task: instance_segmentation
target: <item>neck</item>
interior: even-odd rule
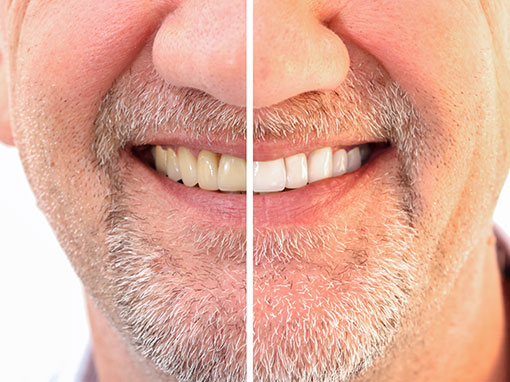
[[[86,301],[91,333],[94,356],[94,361],[99,381],[118,382],[116,381],[129,382],[159,381],[176,382],[175,378],[169,377],[165,377],[158,373],[152,365],[145,360],[141,360],[124,341],[117,330],[112,326],[103,313],[97,307],[90,297],[86,294]]]

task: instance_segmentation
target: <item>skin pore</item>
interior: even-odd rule
[[[280,219],[267,219],[278,195],[255,200],[255,368],[257,380],[503,381],[506,377],[507,339],[500,278],[497,268],[491,225],[491,214],[508,170],[510,59],[510,2],[503,0],[474,1],[413,0],[305,1],[255,1],[254,57],[255,155],[281,156],[273,147],[335,137],[388,141],[393,148],[358,183],[356,190],[337,198],[333,188],[317,185],[310,188],[310,210],[294,212],[282,193]],[[11,126],[33,192],[85,286],[99,376],[104,380],[241,381],[244,369],[244,219],[223,205],[228,216],[220,219],[162,191],[124,148],[151,141],[160,134],[192,140],[198,137],[234,143],[244,137],[245,71],[245,7],[243,1],[54,0],[2,1],[3,64],[7,77]],[[2,139],[8,140],[8,124],[1,124]]]

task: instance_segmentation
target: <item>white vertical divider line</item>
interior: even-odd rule
[[[254,336],[253,292],[254,288],[253,281],[253,12],[253,0],[246,0],[246,63],[246,156],[247,164],[246,171],[247,176],[246,193],[246,355],[247,369],[246,382],[253,382],[254,378],[254,362],[253,358]]]

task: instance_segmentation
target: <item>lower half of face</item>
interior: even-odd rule
[[[403,165],[394,148],[387,147],[351,173],[311,183],[302,188],[254,196],[254,258],[255,262],[254,285],[255,374],[260,381],[322,380],[327,381],[347,380],[363,371],[376,357],[383,353],[405,321],[406,314],[413,302],[412,295],[429,283],[426,270],[431,260],[429,254],[415,251],[417,236],[414,226],[419,213],[409,206],[416,192],[405,180]],[[159,369],[184,381],[217,380],[242,381],[245,373],[245,209],[245,194],[239,193],[213,192],[175,182],[161,174],[128,151],[124,151],[109,171],[111,180],[108,203],[105,208],[107,254],[100,254],[109,299],[100,301],[112,311],[138,351],[153,362]]]
[[[238,191],[211,191],[174,181],[157,169],[157,157],[151,157],[146,142],[119,147],[112,136],[99,140],[109,154],[98,154],[97,129],[83,145],[77,145],[67,154],[60,149],[39,151],[37,145],[25,146],[25,163],[40,197],[40,205],[45,210],[91,295],[138,352],[152,362],[158,369],[183,381],[243,381],[245,370],[246,271],[245,266],[245,194]],[[375,146],[372,153],[362,159],[358,151],[357,164],[347,173],[311,182],[299,188],[254,195],[254,288],[255,372],[259,381],[324,380],[347,380],[361,372],[386,349],[397,331],[405,326],[407,310],[418,301],[412,297],[428,283],[427,269],[433,260],[427,251],[417,251],[415,226],[419,218],[419,201],[406,171],[412,171],[396,145]],[[45,175],[41,177],[38,164],[45,163]]]

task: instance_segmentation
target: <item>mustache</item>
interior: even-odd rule
[[[342,85],[333,91],[313,91],[301,94],[275,105],[254,110],[253,132],[255,142],[282,138],[291,142],[306,142],[310,139],[331,137],[345,132],[367,140],[387,141],[396,148],[401,157],[403,165],[410,178],[420,149],[420,138],[423,131],[419,115],[403,89],[382,70],[371,72],[351,69]],[[115,82],[100,104],[95,123],[96,138],[93,147],[99,165],[105,165],[114,160],[116,156],[126,146],[146,143],[143,138],[149,134],[154,135],[161,131],[184,134],[192,139],[198,137],[229,141],[246,138],[246,108],[226,104],[202,91],[190,88],[178,88],[164,81],[153,67],[145,71],[135,73],[128,71]]]
[[[181,133],[193,138],[203,137],[220,138],[228,141],[246,138],[246,112],[244,108],[228,105],[201,91],[190,88],[182,88],[176,87],[164,81],[157,73],[154,66],[145,71],[133,73],[128,71],[116,80],[102,100],[94,123],[96,135],[93,150],[99,165],[103,166],[114,160],[119,151],[129,144],[134,145],[146,143],[144,137],[163,131],[167,133]]]
[[[362,71],[355,71],[351,68],[344,82],[336,90],[322,91],[312,91],[298,95],[274,106],[258,109],[254,113],[254,138],[261,140],[274,139],[306,140],[310,138],[325,138],[348,132],[356,136],[389,141],[398,141],[403,131],[411,129],[417,120],[417,114],[406,94],[396,82],[383,72],[370,73]]]

